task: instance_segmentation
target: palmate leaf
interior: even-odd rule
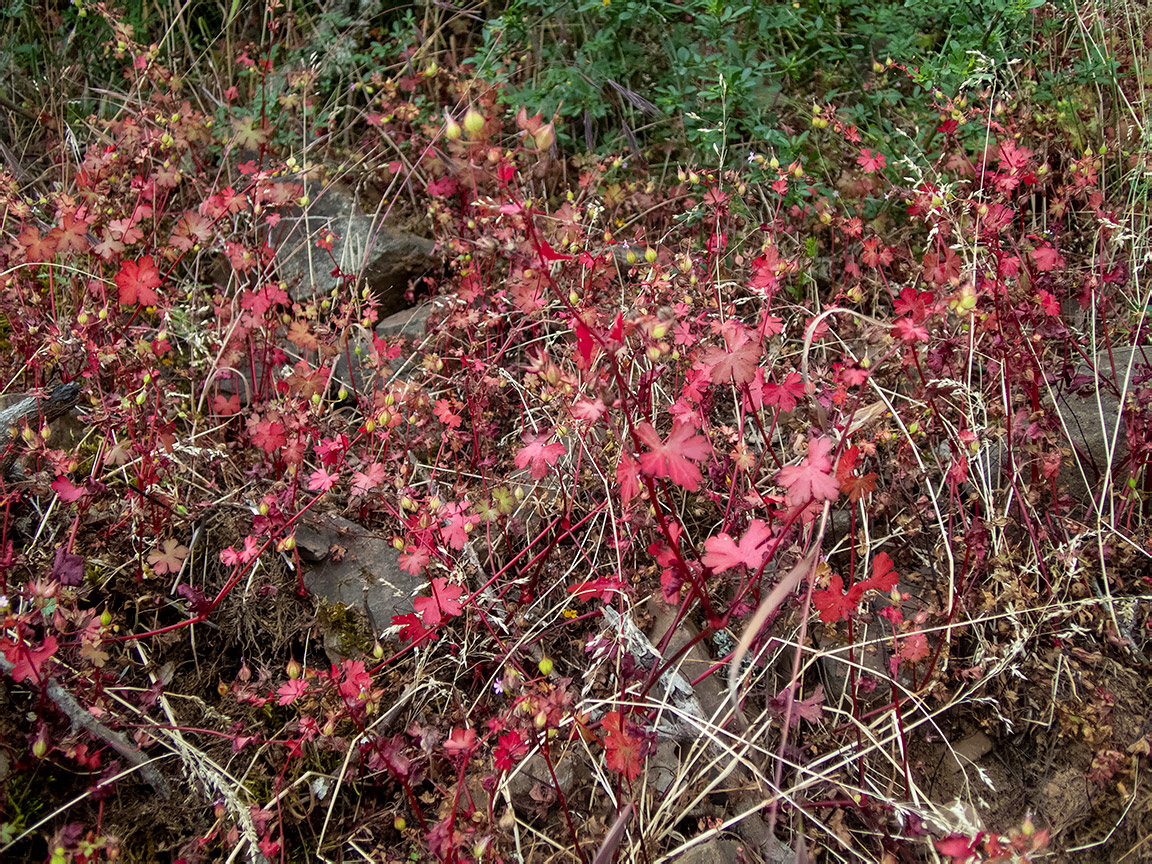
[[[738,544],[725,532],[709,538],[705,542],[705,552],[701,563],[719,573],[737,566],[743,565],[754,571],[759,570],[767,551],[766,544],[771,537],[771,531],[762,520],[752,520]]]
[[[136,262],[124,261],[114,280],[119,288],[119,302],[124,305],[137,304],[147,306],[155,305],[159,299],[155,289],[160,285],[161,279],[158,269],[151,255],[145,255]]]
[[[621,774],[631,782],[641,774],[641,765],[640,754],[641,740],[629,734],[626,729],[626,723],[620,712],[613,711],[605,714],[601,722],[602,727],[607,732],[604,742],[607,766]]]
[[[518,468],[522,469],[531,464],[530,472],[533,479],[542,479],[547,473],[550,466],[554,466],[561,455],[565,453],[566,449],[563,443],[557,442],[546,444],[549,434],[528,439],[523,448],[516,454],[515,463]]]
[[[798,466],[788,466],[782,469],[777,476],[777,482],[786,489],[786,501],[790,506],[803,505],[811,501],[835,500],[839,493],[839,481],[830,473],[832,469],[829,453],[832,448],[832,442],[826,438],[819,437],[810,439],[808,455]]]
[[[698,468],[692,463],[706,458],[711,452],[711,446],[706,438],[698,434],[694,428],[688,424],[676,423],[667,441],[662,441],[653,427],[647,421],[637,425],[636,430],[638,437],[651,451],[640,455],[640,469],[656,478],[668,477],[674,483],[689,491],[696,491],[702,476]]]

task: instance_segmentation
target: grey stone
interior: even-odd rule
[[[992,751],[994,744],[983,731],[977,731],[970,735],[945,750],[942,767],[950,773],[957,773],[967,768],[976,766],[980,759]]]
[[[852,644],[851,663],[848,644],[829,645],[827,650],[820,653],[819,664],[825,686],[826,702],[829,706],[839,706],[842,700],[851,700],[852,696],[850,687],[851,673],[854,668],[857,682],[864,676],[871,678],[877,686],[867,693],[862,689],[858,691],[858,698],[867,703],[879,698],[890,698],[891,692],[885,682],[890,681],[888,641],[890,637],[884,621],[873,614],[865,626],[864,635]]]
[[[519,809],[526,809],[543,802],[536,800],[540,797],[538,789],[536,799],[532,795],[533,789],[538,786],[555,793],[556,789],[566,798],[571,794],[575,781],[576,753],[571,748],[563,753],[557,750],[552,752],[553,768],[555,775],[555,783],[543,756],[538,751],[527,758],[508,779],[508,789],[513,805]]]
[[[692,847],[671,859],[678,864],[731,864],[736,861],[741,846],[734,841],[720,838],[712,838],[703,843]]]
[[[333,391],[343,386],[355,393],[371,393],[372,389],[382,384],[380,378],[389,379],[394,373],[406,378],[419,367],[411,361],[411,354],[407,353],[392,362],[390,367],[379,373],[366,362],[371,341],[367,335],[350,338],[349,348],[338,356],[330,384]],[[214,376],[210,388],[210,396],[239,394],[244,405],[250,403],[250,393],[270,392],[276,381],[300,359],[299,348],[285,340],[280,346],[285,356],[282,364],[267,363],[264,353],[254,352],[250,367],[246,362],[239,371],[244,380],[231,373]],[[441,301],[429,300],[417,305],[392,314],[377,323],[374,336],[390,341],[403,337],[418,342],[426,332],[429,320]],[[251,367],[255,368],[255,382],[261,389],[251,385]],[[361,355],[356,354],[357,345],[362,349]]]
[[[1095,370],[1085,364],[1076,369],[1076,375],[1088,379],[1087,385],[1076,390],[1066,390],[1057,397],[1057,404],[1066,438],[1073,451],[1072,458],[1063,463],[1059,481],[1077,494],[1099,490],[1102,478],[1110,466],[1117,472],[1128,453],[1125,431],[1122,427],[1117,434],[1117,422],[1122,419],[1119,400],[1113,389],[1122,390],[1131,363],[1129,390],[1140,380],[1147,379],[1152,361],[1152,346],[1122,346],[1112,350],[1110,359],[1108,351],[1098,353]],[[1111,487],[1116,488],[1124,483],[1127,477],[1114,473]],[[1107,453],[1115,434],[1116,445],[1111,461]]]
[[[336,387],[344,386],[356,393],[369,393],[389,378],[394,374],[404,376],[415,371],[419,364],[411,364],[411,352],[405,352],[388,367],[379,371],[371,367],[364,358],[368,357],[369,339],[362,335],[352,340],[348,350],[339,355],[333,374],[333,383]],[[425,334],[429,320],[438,305],[437,301],[431,300],[393,314],[378,323],[375,329],[375,336],[390,342],[402,337],[418,342]],[[362,353],[357,356],[356,347],[361,347]]]
[[[406,304],[404,296],[410,281],[431,272],[436,263],[434,241],[406,232],[387,229],[373,216],[363,212],[352,193],[336,183],[322,188],[316,182],[306,182],[305,190],[310,199],[307,205],[286,211],[281,218],[276,257],[280,276],[294,299],[327,293],[342,281],[332,275],[333,260],[343,273],[356,275],[356,285],[366,284],[379,301],[381,314],[390,315],[403,309]],[[316,246],[317,239],[328,229],[336,236],[330,253]]]
[[[723,683],[726,679],[727,669],[722,669],[698,681],[693,689],[705,719],[720,721],[727,715],[729,709],[727,692]],[[716,665],[702,640],[697,642],[682,655],[674,669],[685,681],[693,681]],[[664,603],[662,599],[654,596],[647,604],[647,614],[651,616],[650,637],[653,644],[659,644],[675,621],[677,608]],[[680,653],[699,632],[691,621],[681,620],[669,638],[664,657],[672,657]],[[742,710],[737,710],[730,724],[738,732],[747,728],[747,720]]]
[[[391,625],[392,616],[411,612],[413,599],[426,583],[422,577],[410,574],[399,566],[399,553],[390,543],[363,527],[333,514],[307,514],[296,526],[296,544],[305,566],[303,580],[308,590],[331,604],[339,603],[358,610],[366,616],[375,637]]]
[[[646,763],[646,778],[656,796],[662,798],[666,793],[680,772],[681,765],[676,742],[669,740],[659,741],[656,751],[649,756]]]

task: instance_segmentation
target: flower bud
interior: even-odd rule
[[[555,131],[553,122],[549,122],[534,132],[533,137],[537,150],[542,151],[548,150],[555,141]]]
[[[286,664],[286,674],[290,680],[298,680],[302,672],[302,666],[294,657]]]
[[[485,119],[483,115],[474,108],[470,107],[466,113],[464,119],[463,126],[469,137],[474,139],[480,137],[485,125]]]
[[[444,114],[445,119],[444,136],[450,140],[458,140],[462,134],[462,130],[460,126],[452,116],[448,112],[445,107]]]

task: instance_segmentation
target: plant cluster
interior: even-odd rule
[[[110,30],[106,56],[123,72],[119,110],[85,119],[84,148],[74,155],[58,125],[41,130],[54,172],[50,184],[0,174],[0,374],[35,394],[62,380],[82,384],[81,424],[24,422],[7,440],[19,471],[2,479],[0,645],[4,682],[0,854],[40,861],[290,859],[319,855],[374,860],[657,859],[737,833],[749,861],[778,847],[895,862],[932,850],[953,860],[1032,861],[1064,826],[1035,827],[1029,805],[981,815],[972,787],[947,800],[933,787],[950,742],[972,731],[1038,746],[1040,727],[1071,754],[1066,769],[1101,792],[1100,818],[1146,808],[1147,731],[1131,724],[1147,637],[1152,383],[1143,279],[1141,117],[1100,113],[1101,145],[996,84],[958,94],[925,90],[915,148],[889,149],[834,99],[806,108],[812,158],[780,148],[750,152],[741,165],[688,163],[661,180],[622,156],[567,153],[560,108],[504,110],[518,90],[407,60],[402,72],[360,80],[347,126],[326,96],[324,75],[277,46],[295,27],[264,8],[265,38],[236,47],[237,82],[202,106],[173,62],[108,6],[86,7]],[[282,277],[282,255],[315,187],[354,178],[433,233],[443,261],[424,333],[378,331],[380,300],[333,256],[337,221],[306,238],[337,287],[320,294]],[[332,511],[391,541],[398,568],[424,586],[375,633],[307,593],[301,527]],[[921,87],[926,72],[888,61],[875,72]],[[996,785],[972,759],[955,770],[982,790]],[[1084,436],[1093,422],[1110,435],[1102,461]],[[1086,823],[1075,842],[1111,842],[1114,833]],[[626,3],[580,11],[625,23]]]

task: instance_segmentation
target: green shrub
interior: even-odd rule
[[[975,76],[990,76],[1016,58],[1012,34],[1027,24],[1028,13],[1040,0],[929,0],[915,3],[842,1],[793,3],[765,2],[726,3],[721,0],[579,0],[560,6],[540,0],[511,0],[484,27],[482,43],[470,60],[481,77],[508,84],[507,99],[558,113],[566,122],[560,134],[594,148],[686,143],[712,161],[717,153],[733,154],[732,145],[775,149],[789,159],[799,141],[781,130],[799,103],[815,99],[838,102],[879,133],[889,130],[884,116],[906,96],[896,78],[875,80],[874,63],[888,58],[918,66],[917,80],[951,93]]]

